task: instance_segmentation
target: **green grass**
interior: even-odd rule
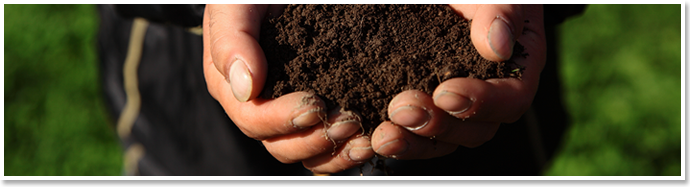
[[[590,5],[582,16],[570,19],[561,26],[561,76],[564,83],[565,103],[573,120],[572,127],[564,140],[561,151],[546,174],[555,175],[680,175],[681,133],[681,62],[681,5]]]
[[[99,82],[96,43],[96,32],[98,28],[98,15],[94,5],[5,5],[5,49],[4,68],[5,119],[4,123],[5,157],[4,175],[120,175],[122,166],[121,149],[108,118],[107,118]]]
[[[680,5],[590,5],[582,16],[569,19],[561,27],[561,69],[566,107],[572,118],[572,124],[556,157],[545,175],[680,175],[681,77]],[[5,175],[121,175],[122,151],[105,111],[100,89],[96,51],[96,34],[98,26],[98,15],[94,5],[5,5],[5,57],[4,61],[5,115]]]

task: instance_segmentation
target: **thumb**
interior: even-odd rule
[[[264,5],[208,5],[205,10],[203,35],[204,45],[204,53],[209,53],[204,57],[211,57],[213,64],[231,86],[234,97],[241,102],[245,102],[258,96],[262,88],[265,81],[267,69],[267,64],[263,51],[258,42],[261,21],[264,17],[268,7]]]
[[[471,40],[480,54],[485,58],[492,61],[504,61],[509,59],[512,55],[514,43],[520,36],[522,32],[524,22],[522,5],[478,5],[463,7],[457,6],[452,6],[466,18],[472,20],[471,25]]]

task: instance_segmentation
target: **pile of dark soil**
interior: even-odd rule
[[[512,61],[500,62],[489,61],[480,56],[470,41],[469,22],[460,17],[448,5],[288,5],[283,14],[264,23],[261,30],[260,43],[266,55],[269,67],[267,80],[261,96],[265,98],[275,98],[288,93],[298,91],[307,91],[315,93],[327,102],[328,109],[338,105],[362,114],[364,129],[370,132],[379,124],[387,119],[387,105],[395,95],[405,90],[416,89],[431,94],[441,81],[456,77],[467,77],[481,79],[514,77],[519,78],[522,69]],[[523,49],[520,44],[516,44],[514,54],[522,54]]]

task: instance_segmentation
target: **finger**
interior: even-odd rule
[[[449,143],[438,141],[425,137],[418,136],[403,128],[388,121],[386,121],[377,127],[371,137],[372,141],[371,142],[373,150],[378,154],[388,157],[398,159],[425,159],[443,156],[451,153],[456,150],[458,145],[454,145]]]
[[[440,131],[445,130],[445,125],[441,129],[439,123],[445,111],[437,110],[429,96],[424,92],[416,90],[408,90],[400,93],[393,98],[389,104],[387,112],[390,117],[389,117],[394,124],[400,125],[408,130],[417,132],[420,135],[428,137],[438,134]],[[429,124],[433,127],[426,128]]]
[[[330,153],[334,152],[333,147],[335,147],[334,143],[326,137],[325,127],[322,122],[304,131],[275,137],[263,140],[262,141],[264,146],[274,158],[283,163],[293,163],[301,161],[319,154],[326,153],[326,152]]]
[[[536,91],[536,87],[538,83],[538,76],[536,81],[527,80],[509,79],[491,79],[486,81],[477,79],[465,78],[455,78],[447,80],[440,84],[433,93],[433,99],[436,106],[459,119],[466,119],[472,121],[477,121],[500,122],[509,123],[518,120],[521,116],[530,106]],[[534,79],[534,77],[528,79]]]
[[[215,97],[221,104],[228,115],[243,133],[249,137],[260,140],[293,133],[303,130],[320,123],[326,119],[326,106],[324,102],[314,94],[305,92],[294,92],[271,100],[258,98],[248,102],[240,102],[231,97]],[[219,93],[214,95],[230,94],[230,90],[229,85],[224,84],[216,79],[215,83]],[[216,78],[220,77],[220,73],[215,72]]]
[[[352,112],[342,110],[342,108],[338,108],[329,112],[327,123],[317,125],[306,131],[289,134],[267,139],[263,141],[266,148],[270,153],[280,161],[286,163],[291,163],[308,159],[320,154],[328,154],[332,155],[336,153],[334,147],[348,139],[353,135],[361,128],[360,124],[361,118]]]
[[[342,141],[346,140],[353,135],[362,128],[360,115],[359,115],[354,112],[350,111],[345,111],[342,107],[338,107],[331,110],[328,115],[327,125],[327,137],[334,141],[338,143],[342,143]]]
[[[514,43],[520,36],[522,32],[524,22],[522,5],[502,5],[493,4],[489,5],[450,5],[465,18],[472,20],[471,25],[471,39],[480,54],[486,59],[494,61],[504,61],[509,59],[512,55]]]
[[[369,136],[352,136],[345,145],[340,148],[335,155],[328,153],[322,154],[310,159],[303,161],[303,165],[308,169],[315,173],[336,173],[362,164],[373,157],[375,153],[372,149]]]
[[[451,116],[443,110],[435,106],[433,99],[427,94],[423,92],[415,90],[408,90],[397,95],[391,102],[388,108],[389,115],[392,122],[408,130],[412,133],[422,137],[433,138],[440,142],[445,142],[457,145],[462,145],[466,147],[475,147],[480,145],[493,138],[498,128],[500,123],[494,122],[489,122],[467,121]]]
[[[263,51],[258,43],[260,31],[260,24],[264,17],[267,10],[267,5],[207,5],[204,18],[204,39],[205,49],[210,50],[211,57],[214,65],[224,78],[232,87],[233,96],[239,101],[244,102],[257,97],[263,87],[266,78],[267,64]],[[211,45],[206,46],[207,43]]]

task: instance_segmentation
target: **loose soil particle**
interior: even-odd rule
[[[470,41],[469,22],[460,17],[448,5],[289,5],[280,16],[271,19],[262,25],[260,43],[268,60],[268,77],[261,98],[276,98],[285,94],[297,91],[313,92],[325,100],[329,109],[340,106],[347,110],[352,110],[362,115],[364,128],[370,134],[378,124],[388,119],[387,112],[388,104],[396,94],[406,90],[415,89],[431,94],[441,81],[456,77],[465,77],[481,79],[514,77],[519,79],[523,68],[511,61],[501,62],[489,61],[480,56]],[[526,56],[521,45],[517,42],[514,48],[514,56]]]

